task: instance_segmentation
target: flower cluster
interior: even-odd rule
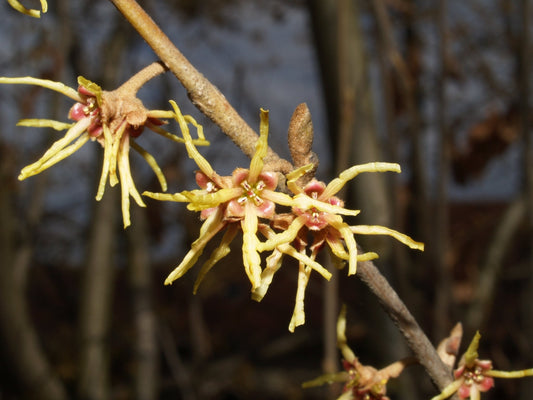
[[[330,374],[323,375],[311,381],[306,382],[302,384],[302,388],[308,388],[336,382],[344,382],[343,394],[336,400],[391,400],[386,395],[386,386],[389,379],[398,377],[407,366],[416,362],[414,358],[408,358],[395,362],[380,370],[370,366],[366,366],[361,363],[347,344],[345,332],[346,326],[346,307],[343,305],[337,323],[337,345],[343,357],[343,365],[344,371]]]
[[[481,336],[477,331],[469,346],[459,362],[457,367],[454,371],[454,381],[449,385],[438,395],[430,400],[444,400],[456,393],[460,399],[480,400],[480,393],[490,390],[494,385],[494,378],[520,378],[528,376],[533,376],[533,368],[524,370],[514,371],[504,371],[494,370],[492,364],[492,360],[480,360],[478,353],[479,343]],[[445,339],[438,349],[449,348],[447,352],[439,352],[444,362],[452,368],[456,358],[451,354],[455,353],[459,345],[462,334],[462,328],[459,323],[452,332],[451,339]],[[455,335],[456,340],[452,340]]]
[[[230,177],[218,175],[196,147],[207,144],[202,127],[191,116],[183,115],[175,102],[171,101],[172,110],[148,110],[136,96],[138,89],[148,80],[166,70],[162,64],[154,63],[139,72],[114,91],[106,91],[87,79],[79,77],[77,90],[57,82],[29,77],[13,78],[0,78],[0,84],[25,84],[36,85],[62,93],[75,101],[68,114],[73,123],[66,123],[45,119],[26,119],[19,121],[18,125],[66,130],[65,136],[54,143],[39,160],[22,169],[18,179],[22,180],[41,172],[74,153],[90,140],[98,142],[104,149],[103,165],[95,200],[102,199],[108,180],[112,187],[120,182],[122,212],[124,227],[130,226],[130,196],[141,207],[145,204],[134,183],[130,169],[129,154],[130,147],[141,154],[157,176],[163,193],[167,190],[166,180],[154,158],[136,142],[136,138],[147,128],[174,141],[185,144],[188,155],[200,167],[195,176],[199,189],[172,194],[144,192],[144,195],[158,200],[185,202],[189,210],[198,211],[203,222],[199,235],[182,261],[167,277],[164,284],[170,284],[183,275],[198,261],[209,241],[223,230],[222,240],[202,266],[194,287],[194,293],[209,270],[230,252],[230,243],[242,233],[242,259],[245,272],[251,284],[251,293],[254,300],[261,302],[286,255],[296,259],[299,267],[295,306],[288,328],[291,332],[305,321],[304,305],[305,291],[313,270],[329,281],[332,273],[316,260],[320,250],[327,248],[332,252],[336,267],[342,268],[347,262],[349,275],[356,274],[357,262],[379,257],[375,252],[359,253],[354,234],[385,234],[393,237],[412,248],[422,250],[424,245],[396,231],[381,226],[349,225],[344,217],[357,216],[360,211],[346,208],[337,193],[350,181],[363,172],[401,172],[398,164],[378,162],[354,166],[346,170],[328,184],[313,179],[306,184],[300,184],[303,176],[314,170],[314,164],[303,165],[286,175],[287,185],[291,195],[278,191],[278,173],[267,168],[264,161],[268,151],[268,111],[261,110],[260,134],[249,168],[236,168]],[[169,118],[178,122],[183,138],[170,133],[161,127]],[[194,140],[189,131],[189,124],[196,128],[198,138]],[[278,213],[275,207],[283,207],[286,212]]]
[[[377,254],[372,252],[359,254],[353,234],[387,234],[413,248],[423,250],[423,245],[396,231],[380,226],[350,225],[344,221],[343,216],[356,216],[360,211],[345,208],[342,200],[335,196],[347,182],[363,172],[401,171],[399,165],[390,163],[369,163],[349,168],[328,184],[313,180],[303,187],[298,186],[298,179],[312,169],[313,165],[306,165],[286,175],[287,185],[293,196],[275,190],[277,185],[277,176],[274,172],[266,170],[263,161],[268,149],[268,111],[261,110],[260,135],[248,169],[238,168],[229,176],[221,176],[215,172],[209,163],[196,149],[189,132],[188,123],[199,129],[199,125],[189,116],[183,116],[175,103],[171,102],[182,132],[188,154],[200,168],[195,177],[200,189],[173,194],[146,192],[142,194],[155,199],[188,203],[187,209],[201,212],[201,217],[204,221],[200,231],[200,235],[182,261],[168,276],[165,283],[169,284],[185,274],[197,261],[208,243],[216,234],[225,229],[221,242],[201,268],[194,287],[195,292],[207,272],[230,251],[229,244],[242,231],[242,249],[244,269],[252,285],[252,298],[258,302],[264,297],[275,273],[280,268],[285,254],[294,258],[299,262],[298,284],[295,307],[289,326],[290,332],[305,322],[304,305],[305,291],[312,269],[329,281],[331,273],[316,261],[317,254],[326,244],[342,267],[343,262],[348,261],[348,275],[355,275],[357,262],[376,258]],[[276,205],[291,208],[289,213],[276,213]],[[262,252],[270,252],[262,269]],[[314,240],[308,245],[308,237]]]
[[[124,228],[130,225],[130,195],[139,206],[146,206],[135,186],[131,173],[129,159],[129,151],[131,147],[144,158],[156,175],[163,191],[167,191],[167,183],[154,157],[135,141],[145,127],[172,140],[183,143],[183,139],[160,128],[165,123],[162,119],[174,118],[173,111],[155,110],[147,110],[135,94],[136,90],[131,88],[127,83],[116,90],[110,92],[103,90],[96,84],[82,77],[78,78],[78,90],[74,89],[57,82],[29,77],[12,78],[0,77],[0,84],[27,84],[39,86],[59,92],[75,101],[68,114],[68,118],[76,122],[68,123],[45,119],[23,119],[17,124],[23,126],[51,128],[59,131],[66,130],[66,134],[49,148],[39,160],[23,168],[19,176],[20,181],[45,170],[74,153],[90,140],[98,142],[104,149],[104,157],[101,175],[95,200],[101,200],[108,180],[111,186],[115,186],[120,181],[122,194],[121,199]],[[148,67],[140,73],[152,70],[162,71],[163,67],[156,63]],[[200,130],[200,138],[193,143],[200,145],[208,144]],[[135,75],[131,80],[137,84]]]

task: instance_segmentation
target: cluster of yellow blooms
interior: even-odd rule
[[[104,149],[104,159],[96,199],[101,200],[108,180],[112,187],[120,182],[124,228],[130,225],[130,195],[140,207],[145,205],[133,182],[129,161],[129,148],[138,151],[151,167],[158,178],[163,192],[167,189],[166,181],[154,158],[135,141],[145,127],[174,141],[185,144],[188,154],[197,164],[196,180],[200,189],[171,194],[144,192],[143,195],[156,199],[187,203],[187,209],[201,212],[202,224],[200,235],[182,261],[171,273],[164,283],[169,284],[187,272],[198,260],[207,244],[219,231],[226,230],[219,245],[201,267],[194,289],[195,293],[207,271],[230,252],[230,243],[241,232],[244,269],[251,283],[252,298],[259,301],[264,297],[275,273],[280,267],[285,254],[299,261],[298,284],[295,307],[289,327],[291,331],[305,322],[304,305],[304,294],[312,269],[329,281],[331,273],[316,261],[317,254],[326,244],[336,258],[348,262],[348,275],[356,274],[357,261],[374,259],[378,255],[372,252],[359,254],[353,234],[383,234],[392,236],[410,247],[422,250],[424,245],[396,231],[380,226],[350,225],[344,221],[343,216],[356,216],[360,211],[345,208],[342,200],[335,196],[347,182],[363,172],[401,171],[398,164],[377,162],[354,166],[344,171],[327,185],[314,179],[301,188],[297,183],[298,179],[311,169],[312,165],[303,166],[287,174],[287,186],[292,195],[277,191],[278,173],[265,170],[263,160],[268,150],[268,111],[261,110],[260,135],[249,168],[238,168],[229,176],[219,176],[197,149],[197,145],[207,145],[202,128],[191,116],[184,116],[175,102],[171,101],[172,110],[147,110],[131,92],[119,89],[109,92],[82,77],[78,79],[79,86],[77,90],[56,82],[28,77],[16,78],[0,78],[0,84],[26,84],[37,85],[63,93],[75,101],[68,114],[73,123],[39,119],[20,120],[19,125],[67,130],[64,137],[56,141],[40,159],[22,170],[19,179],[23,179],[41,172],[72,154],[90,140],[99,142]],[[161,128],[166,119],[175,119],[179,125],[183,137],[176,136]],[[196,128],[197,138],[190,136],[189,124]],[[276,213],[276,205],[286,208],[290,212]],[[268,253],[263,269],[261,254]],[[312,243],[306,243],[312,237]]]

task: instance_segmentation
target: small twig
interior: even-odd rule
[[[168,69],[163,63],[159,62],[153,62],[153,63],[142,69],[129,79],[117,89],[117,91],[126,92],[132,96],[135,96],[139,89],[150,80],[163,73],[167,71]]]
[[[202,75],[184,56],[143,9],[139,5],[135,0],[110,0],[145,40],[186,89],[191,100],[196,107],[222,129],[222,131],[251,159],[255,151],[255,146],[258,136],[230,104],[221,92]],[[291,163],[279,157],[270,147],[268,153],[264,160],[269,170],[287,173],[293,169]]]

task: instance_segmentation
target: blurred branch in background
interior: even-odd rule
[[[0,322],[1,352],[22,398],[38,398],[44,400],[66,400],[68,397],[62,382],[58,378],[43,349],[39,334],[32,320],[27,298],[27,283],[34,254],[35,238],[34,232],[42,221],[43,199],[47,184],[47,176],[40,176],[34,181],[32,199],[28,208],[24,225],[18,224],[16,219],[17,211],[15,207],[17,203],[15,192],[9,190],[15,183],[11,181],[16,174],[13,167],[14,163],[13,150],[0,143],[0,263],[1,267],[0,280]]]
[[[135,328],[135,344],[132,352],[135,369],[133,385],[135,389],[135,400],[155,400],[158,396],[158,367],[159,355],[156,330],[157,320],[153,304],[152,272],[149,249],[150,241],[146,211],[142,208],[134,207],[131,212],[135,222],[127,231],[129,255],[128,260],[131,297],[132,297],[133,321]]]
[[[432,261],[430,264],[435,271],[435,300],[433,330],[432,334],[433,340],[437,341],[446,336],[453,323],[451,302],[452,276],[449,253],[449,205],[450,163],[452,139],[448,124],[448,108],[446,92],[448,72],[447,64],[449,48],[449,35],[447,21],[448,4],[446,0],[439,0],[435,13],[435,25],[439,42],[437,68],[435,88],[438,139],[438,143],[436,147],[437,155],[435,187],[435,210],[433,228],[433,248],[429,256]]]

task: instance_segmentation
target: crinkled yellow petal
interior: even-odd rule
[[[261,197],[264,199],[269,200],[277,204],[288,206],[290,207],[294,205],[293,198],[287,194],[267,189],[263,189],[261,192]]]
[[[261,109],[260,116],[260,135],[256,143],[255,152],[251,160],[248,178],[249,183],[256,183],[259,176],[263,169],[263,159],[266,155],[268,150],[268,135],[269,125],[268,114],[268,110]]]
[[[460,387],[464,382],[464,380],[463,379],[459,379],[454,381],[444,388],[442,392],[438,395],[433,397],[431,400],[444,400],[450,397],[455,393],[457,392]]]
[[[361,210],[352,210],[342,207],[330,204],[320,200],[314,199],[307,195],[303,193],[293,196],[293,206],[302,210],[316,209],[323,212],[331,214],[338,214],[342,215],[355,216],[359,214]]]
[[[230,244],[236,235],[238,231],[238,224],[229,224],[227,229],[223,236],[219,245],[212,253],[210,257],[202,266],[200,270],[197,278],[194,284],[193,292],[195,295],[199,287],[205,276],[217,262],[226,256],[230,253]]]
[[[185,144],[185,139],[173,134],[154,124],[147,121],[144,125],[156,133],[166,138],[174,141],[180,143]],[[211,143],[205,139],[192,139],[191,142],[196,146],[207,146]],[[174,118],[174,113],[172,112],[172,118]]]
[[[264,242],[259,243],[258,247],[258,251],[260,252],[272,250],[277,247],[283,244],[287,244],[292,242],[296,237],[300,229],[304,226],[305,222],[304,218],[300,216],[294,219],[287,229],[281,233],[274,235],[270,237]]]
[[[97,103],[100,107],[103,103],[102,96],[103,91],[101,87],[97,84],[87,79],[82,76],[78,76],[78,83],[81,87],[82,86],[88,90],[93,94],[94,94],[97,100]]]
[[[89,141],[90,137],[88,133],[84,133],[72,144],[64,148],[41,165],[38,172],[45,170],[59,162],[68,157],[80,149],[83,145]]]
[[[175,118],[179,125],[185,140],[186,149],[189,157],[194,160],[200,169],[207,177],[212,178],[215,173],[213,169],[209,163],[198,151],[192,142],[192,138],[190,134],[188,126],[187,121],[181,112],[177,104],[172,100],[169,101],[174,110],[175,114]],[[199,136],[203,136],[202,130],[200,125],[195,123],[195,125],[197,128]]]
[[[284,253],[289,255],[296,259],[301,263],[313,269],[323,276],[328,282],[331,278],[332,274],[326,269],[312,258],[301,252],[299,252],[293,247],[287,244],[283,244],[277,247],[279,249]]]
[[[245,271],[252,285],[252,290],[253,290],[259,287],[261,282],[261,259],[258,251],[259,239],[257,238],[258,220],[255,210],[255,207],[251,203],[246,201],[244,219],[240,221],[243,233],[243,244],[242,248],[243,256],[243,260]]]
[[[338,238],[333,239],[329,237],[326,237],[326,240],[333,254],[338,258],[343,260],[347,260],[349,259],[349,255],[344,246],[344,245],[340,239]]]
[[[237,187],[235,188],[224,188],[215,192],[207,193],[203,190],[185,191],[181,192],[189,201],[187,208],[194,211],[200,211],[209,208],[216,207],[233,199],[238,199],[241,195],[243,191],[242,188]]]
[[[136,142],[134,139],[130,139],[130,143],[132,148],[138,152],[147,162],[154,172],[160,184],[163,191],[167,191],[167,183],[165,178],[161,170],[154,157],[138,144]]]
[[[175,114],[173,111],[167,110],[150,110],[146,113],[149,118],[162,119],[173,119],[175,118]]]
[[[127,124],[125,121],[122,121],[118,128],[115,132],[111,132],[111,141],[112,145],[110,153],[109,166],[109,180],[111,187],[115,186],[118,182],[117,171],[117,165],[119,153],[123,137]]]
[[[203,126],[198,123],[191,115],[185,115],[183,116],[186,122],[193,125],[196,128],[198,137],[201,140],[205,140],[205,137],[203,131]]]
[[[350,363],[353,363],[357,358],[354,353],[349,347],[347,343],[347,339],[345,334],[346,328],[346,306],[344,303],[341,308],[337,322],[337,346],[340,350],[342,354],[344,359]]]
[[[202,253],[207,243],[226,225],[222,220],[222,216],[223,214],[221,210],[217,210],[216,212],[210,215],[202,225],[198,239],[191,244],[191,248],[182,261],[168,276],[165,281],[165,285],[172,284],[177,279],[184,275],[196,262]]]
[[[492,370],[484,371],[483,374],[487,376],[499,378],[504,378],[506,379],[511,378],[521,378],[526,377],[533,376],[533,368],[523,370],[515,371],[508,371]]]
[[[304,300],[305,296],[305,292],[309,279],[312,269],[302,263],[299,263],[299,268],[297,289],[296,294],[295,305],[288,328],[290,332],[294,332],[295,327],[305,324]]]
[[[282,264],[283,257],[283,253],[277,249],[274,249],[270,256],[267,257],[266,261],[266,265],[261,274],[261,285],[252,291],[252,299],[258,302],[260,302],[266,294],[276,272],[278,271]]]
[[[108,125],[104,123],[103,127],[104,141],[104,153],[102,166],[102,170],[98,187],[97,191],[96,200],[99,201],[102,199],[109,174],[110,167],[112,156],[111,158],[112,147],[113,149],[112,140],[113,142],[112,134]]]
[[[165,193],[157,193],[146,191],[141,194],[143,195],[157,200],[164,201],[184,202],[188,202],[190,200],[189,199],[180,193],[171,194]]]
[[[364,252],[366,253],[358,254],[357,257],[357,261],[368,261],[373,260],[379,258],[379,256],[377,253],[373,252]]]
[[[23,168],[18,178],[19,180],[23,180],[30,176],[37,174],[76,151],[84,143],[77,142],[74,148],[70,147],[65,150],[65,147],[69,145],[74,140],[84,133],[90,124],[90,119],[82,119],[72,126],[66,133],[64,137],[56,141],[52,145],[39,160],[34,163]],[[56,161],[49,164],[49,162],[52,158]],[[46,163],[46,167],[42,166]],[[59,153],[60,155],[56,157]]]
[[[295,194],[303,193],[303,188],[302,188],[296,184],[297,180],[315,167],[314,164],[311,163],[298,168],[292,171],[286,175],[287,181],[287,187]]]
[[[478,358],[479,357],[478,352],[479,342],[481,338],[481,334],[477,331],[468,347],[463,356],[466,367],[470,368],[474,366],[475,362]]]
[[[73,123],[66,123],[58,121],[46,119],[20,119],[16,125],[19,126],[34,127],[47,128],[51,128],[58,131],[61,131],[69,129],[75,124]]]
[[[342,172],[339,177],[332,180],[327,186],[320,196],[323,199],[327,199],[333,196],[341,190],[348,181],[354,178],[359,174],[365,172],[395,172],[400,173],[401,171],[399,164],[393,163],[377,162],[365,163],[367,164],[356,165]]]
[[[413,239],[408,236],[404,234],[389,228],[381,226],[371,225],[358,225],[349,227],[354,234],[377,235],[387,235],[392,237],[411,248],[423,251],[424,249],[424,243],[414,241]]]
[[[67,86],[62,83],[49,80],[42,79],[30,77],[0,77],[0,84],[27,84],[39,86],[56,91],[63,94],[68,97],[78,102],[82,102],[82,99],[76,90]]]
[[[129,208],[130,204],[129,196],[131,195],[139,206],[146,207],[146,206],[136,188],[131,173],[129,158],[129,135],[125,135],[123,138],[122,143],[119,149],[118,162],[118,168],[120,176],[121,190],[121,199],[124,228],[126,228],[131,224],[130,217],[130,212]]]
[[[348,276],[356,274],[357,264],[357,247],[355,239],[351,231],[350,226],[343,222],[341,216],[332,216],[338,218],[331,218],[330,216],[329,222],[332,227],[339,231],[345,242],[347,250],[349,255],[348,262]]]
[[[40,18],[41,11],[34,9],[28,9],[22,5],[19,1],[15,0],[7,0],[9,5],[13,8],[19,12],[32,17],[36,18]],[[43,13],[46,13],[47,11],[48,6],[46,0],[40,0],[41,4],[41,8]]]

